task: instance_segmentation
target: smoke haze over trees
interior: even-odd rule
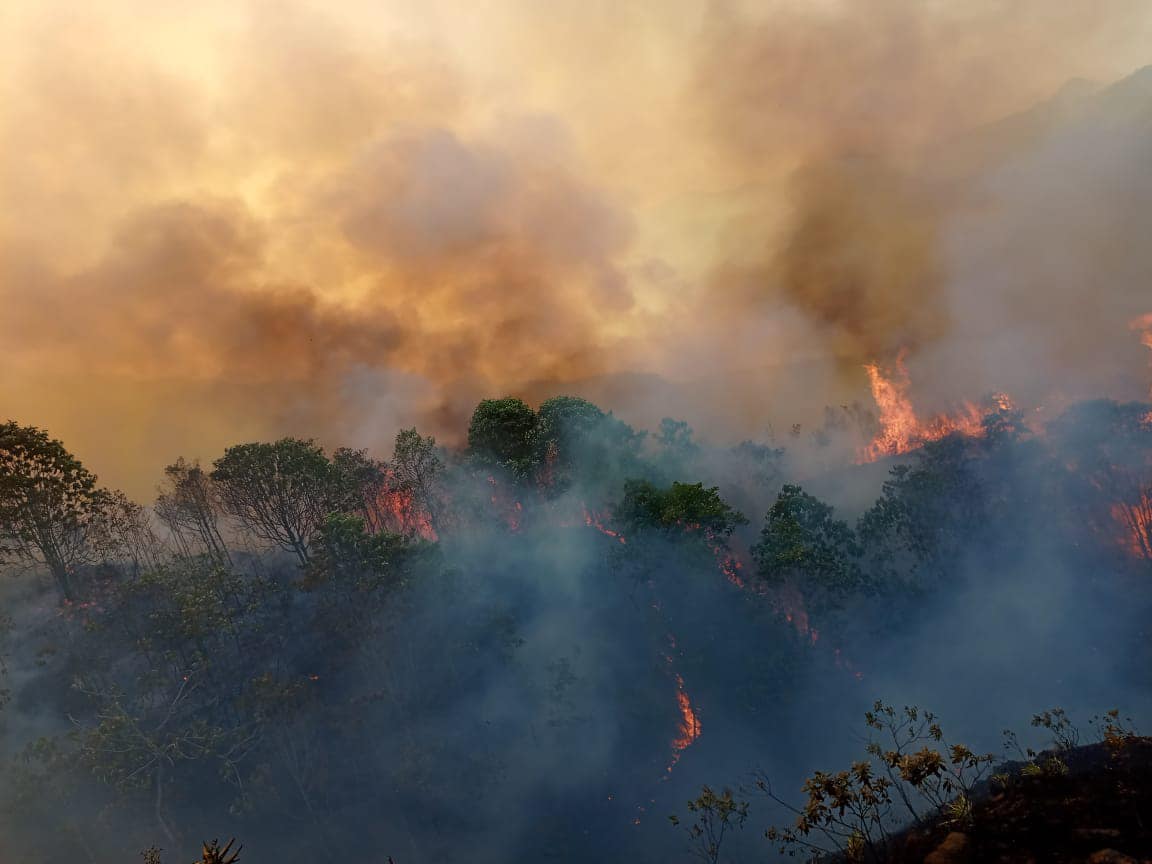
[[[153,512],[105,508],[86,517],[63,589],[47,556],[3,587],[10,619],[5,664],[12,700],[3,710],[5,837],[22,861],[121,861],[154,843],[186,858],[222,828],[241,836],[256,860],[372,859],[466,861],[687,860],[683,837],[666,823],[705,783],[737,781],[755,766],[797,792],[802,776],[845,753],[850,717],[880,695],[935,704],[979,746],[1041,705],[1062,704],[1083,715],[1108,702],[1147,717],[1152,516],[1152,404],[1099,401],[1075,405],[1045,427],[1027,428],[1019,411],[992,406],[978,431],[955,431],[898,457],[813,471],[814,452],[843,453],[840,437],[876,431],[831,420],[823,434],[727,447],[696,440],[686,423],[667,419],[655,436],[636,430],[583,399],[559,396],[535,409],[516,398],[481,401],[470,420],[466,449],[443,449],[414,430],[400,431],[390,460],[295,439],[230,446],[208,469],[182,458],[166,469]],[[20,449],[28,441],[64,467],[50,476],[87,500],[113,499],[60,444],[38,429],[9,423],[0,477],[3,513],[30,499],[29,484],[46,473]],[[725,849],[756,859],[773,853],[757,831],[729,835]],[[72,509],[36,510],[50,537],[76,529]],[[29,558],[12,532],[5,552],[16,564]],[[745,816],[769,825],[773,811],[755,807]]]
[[[675,861],[692,854],[694,818],[726,818],[725,856],[770,861],[771,806],[724,792],[766,775],[784,799],[853,759],[853,720],[876,703],[930,706],[974,754],[996,749],[998,731],[1055,704],[1082,718],[1117,705],[1147,728],[1152,719],[1152,171],[1152,7],[1144,0],[772,0],[666,0],[662,3],[208,0],[186,10],[140,0],[6,0],[0,10],[0,854],[25,862],[123,862],[156,845],[167,862],[192,859],[207,838],[239,836],[246,861]]]

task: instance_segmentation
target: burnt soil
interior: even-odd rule
[[[935,864],[990,862],[1061,864],[1076,862],[1152,862],[1152,737],[1132,737],[1115,746],[1096,744],[1038,756],[1038,765],[1054,754],[1067,766],[1067,773],[1025,776],[1022,763],[1010,763],[997,770],[1012,777],[1006,784],[985,783],[974,795],[973,822],[966,828],[940,820],[906,831],[896,837],[886,860],[898,864],[929,860]],[[945,840],[958,831],[967,836]]]

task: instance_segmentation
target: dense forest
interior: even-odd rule
[[[829,411],[825,427],[728,447],[697,440],[687,423],[667,419],[653,432],[638,431],[584,399],[558,396],[534,408],[513,397],[477,405],[463,447],[447,448],[413,429],[400,431],[388,456],[295,438],[234,445],[209,464],[181,457],[164,469],[156,498],[145,507],[106,487],[48,431],[14,422],[0,426],[0,551],[4,561],[0,797],[5,861],[127,862],[158,846],[167,862],[191,860],[205,838],[240,836],[251,862],[375,861],[416,862],[770,860],[795,802],[812,771],[842,769],[858,748],[856,718],[932,737],[932,724],[873,703],[929,705],[975,749],[963,751],[977,769],[1003,729],[1057,704],[1083,716],[1115,706],[1147,719],[1152,667],[1152,405],[1098,401],[1077,404],[1043,423],[994,400],[974,426],[885,448],[872,415],[853,407]],[[730,790],[767,791],[751,804]],[[730,830],[720,858],[715,831]],[[1041,725],[1062,730],[1062,711]]]

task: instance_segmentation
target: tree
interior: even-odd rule
[[[624,496],[615,510],[616,521],[630,530],[649,528],[703,531],[706,535],[725,539],[739,526],[749,521],[720,497],[718,487],[705,489],[702,483],[691,484],[674,482],[666,489],[661,489],[650,482],[642,480],[630,480],[625,483]]]
[[[133,577],[138,577],[144,568],[156,566],[160,562],[163,552],[162,544],[155,534],[147,511],[139,505],[129,500],[125,494],[117,489],[101,494],[97,515],[92,524],[90,541],[93,549],[103,563],[128,566]]]
[[[481,401],[472,414],[467,434],[468,446],[473,456],[482,462],[504,468],[517,478],[527,477],[531,473],[534,462],[534,447],[538,419],[536,413],[520,399],[510,397],[501,399],[488,399]]]
[[[392,470],[396,485],[409,495],[413,507],[427,515],[432,529],[438,533],[440,528],[443,499],[442,478],[446,466],[439,454],[435,438],[421,435],[413,428],[399,431],[395,440],[392,461]]]
[[[540,406],[535,441],[535,459],[541,470],[541,483],[558,492],[569,488],[577,478],[586,489],[617,483],[620,477],[636,476],[640,468],[637,453],[643,437],[617,418],[585,399],[571,396],[559,396],[546,401]]]
[[[328,583],[353,586],[357,591],[371,591],[382,587],[390,581],[399,581],[398,567],[407,552],[404,538],[391,532],[369,533],[362,518],[354,515],[330,514],[314,535],[306,585],[311,588]]]
[[[342,489],[339,474],[320,447],[310,440],[285,438],[273,443],[250,443],[230,447],[221,458],[215,461],[211,477],[219,489],[224,508],[256,536],[295,554],[302,566],[309,562],[309,544],[315,531],[329,513],[339,509]]]
[[[86,562],[91,551],[88,541],[106,494],[96,486],[96,478],[58,440],[50,438],[45,431],[10,421],[0,427],[0,556],[44,564],[50,571],[61,599],[70,602],[76,598],[74,577],[77,566]]]
[[[974,547],[973,539],[992,524],[989,512],[989,493],[981,473],[979,461],[987,452],[983,442],[974,442],[962,436],[950,436],[926,445],[917,452],[915,465],[894,465],[876,503],[860,517],[857,530],[868,556],[868,565],[882,584],[911,583],[916,589],[932,587],[945,583]]]
[[[866,587],[857,562],[859,551],[854,533],[844,521],[835,518],[833,508],[803,491],[799,486],[785,485],[767,514],[760,541],[753,547],[752,554],[758,566],[758,576],[773,584],[795,583],[807,597],[833,604],[851,593]]]
[[[180,549],[187,556],[197,547],[210,556],[226,563],[231,561],[219,529],[217,516],[221,508],[218,492],[208,474],[204,473],[197,460],[190,463],[181,458],[164,468],[165,482],[159,491],[154,509],[157,516],[168,528]]]
[[[354,450],[350,448],[339,448],[333,454],[332,463],[340,488],[340,511],[357,514],[362,518],[369,532],[376,533],[387,529],[389,513],[384,501],[389,484],[389,469],[385,463],[368,457],[366,450]]]

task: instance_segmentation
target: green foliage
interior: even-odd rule
[[[883,582],[911,581],[915,587],[933,587],[946,582],[953,574],[975,536],[989,526],[988,491],[976,472],[971,443],[958,437],[951,437],[927,445],[917,453],[915,465],[898,465],[892,468],[890,479],[883,484],[880,499],[859,519],[858,534],[868,554],[869,563],[880,575]]]
[[[698,797],[688,802],[687,809],[694,817],[693,822],[685,827],[694,856],[710,864],[716,864],[721,860],[722,846],[725,838],[729,831],[742,828],[748,817],[749,803],[735,798],[732,791],[726,788],[719,794],[706,784]],[[680,819],[674,815],[669,818],[674,826],[680,827]]]
[[[785,485],[767,514],[760,540],[752,549],[758,575],[770,584],[795,584],[810,599],[809,610],[813,611],[835,605],[851,594],[870,590],[858,563],[860,552],[855,534],[846,523],[835,518],[833,508],[793,485]]]
[[[554,494],[567,490],[577,482],[587,490],[599,490],[618,482],[618,477],[634,474],[638,463],[638,449],[643,437],[610,413],[579,397],[561,396],[544,401],[538,412],[539,421],[535,441],[535,456],[540,482]]]
[[[0,559],[5,557],[43,564],[50,570],[62,601],[76,600],[76,590],[73,581],[77,566],[88,561],[90,535],[99,518],[107,495],[96,487],[96,478],[60,442],[38,428],[19,425],[11,421],[0,426]]]
[[[369,533],[362,517],[344,514],[330,514],[317,530],[313,537],[305,584],[311,587],[330,581],[354,584],[359,590],[374,590],[383,586],[388,578],[397,576],[398,566],[407,553],[408,547],[402,535],[387,533]]]
[[[224,508],[257,537],[296,555],[301,564],[308,563],[308,545],[314,533],[327,515],[347,503],[348,485],[320,447],[310,440],[285,438],[273,443],[250,443],[229,447],[223,456],[215,461],[211,478],[219,490]]]
[[[467,433],[468,448],[474,458],[482,464],[497,466],[509,472],[513,477],[522,479],[531,475],[535,465],[536,437],[538,418],[535,412],[521,399],[509,397],[500,399],[487,399],[480,402],[472,414]]]
[[[645,480],[630,480],[625,482],[623,498],[614,511],[616,521],[627,530],[654,529],[704,532],[708,536],[727,538],[739,525],[747,524],[747,519],[720,498],[718,487],[704,488],[702,483],[691,484],[674,482],[664,490]]]
[[[849,769],[834,773],[817,772],[803,784],[806,801],[798,808],[777,796],[765,775],[756,779],[756,787],[772,801],[792,811],[796,817],[792,826],[770,828],[765,834],[785,854],[804,849],[816,857],[836,853],[848,861],[884,860],[887,841],[900,822],[896,809],[918,824],[930,814],[963,828],[970,824],[973,814],[971,802],[974,789],[990,770],[995,758],[990,754],[978,754],[963,744],[948,744],[934,714],[909,705],[899,710],[878,701],[864,717],[869,733],[865,746],[866,758],[852,763]]]

